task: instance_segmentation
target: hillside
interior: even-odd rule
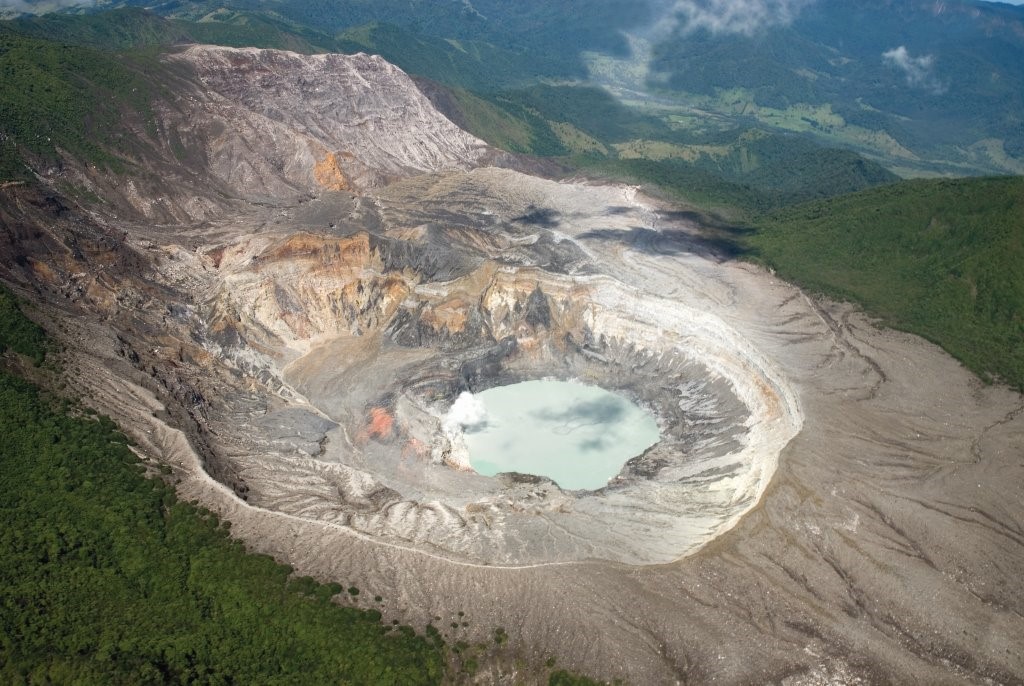
[[[757,222],[759,229],[749,240],[761,260],[775,268],[782,277],[832,296],[857,301],[888,325],[916,333],[937,343],[985,378],[996,378],[1024,389],[1024,234],[1024,178],[990,178],[964,180],[913,181],[779,210]]]
[[[22,180],[31,178],[31,169],[40,170],[60,163],[59,149],[81,160],[113,169],[123,169],[128,154],[141,143],[145,134],[153,131],[150,107],[157,94],[161,68],[150,56],[139,54],[129,61],[108,52],[20,35],[0,25],[0,70],[5,84],[0,91],[0,180]]]
[[[575,163],[590,171],[633,182],[657,186],[665,190],[673,199],[697,206],[708,212],[726,215],[735,219],[754,216],[759,212],[810,200],[837,196],[896,181],[898,177],[877,163],[845,150],[825,148],[798,137],[754,130],[741,132],[711,145],[684,145],[642,141],[617,144],[618,157],[587,155],[574,158]]]
[[[647,181],[667,176],[697,180],[698,189],[687,197],[694,199],[707,196],[746,207],[763,208],[870,187],[896,178],[879,165],[848,151],[825,147],[804,136],[771,134],[761,129],[740,127],[706,135],[679,128],[663,117],[628,108],[603,89],[582,85],[537,83],[541,75],[555,73],[539,62],[548,59],[483,42],[446,40],[381,23],[348,29],[334,37],[274,15],[222,10],[197,21],[164,18],[140,9],[123,9],[101,14],[34,16],[0,24],[0,39],[5,47],[0,60],[13,86],[0,96],[0,131],[4,136],[2,175],[7,179],[28,179],[30,171],[58,163],[57,148],[95,164],[117,168],[152,155],[153,139],[161,136],[150,111],[154,97],[173,102],[174,88],[156,91],[153,84],[171,79],[153,53],[183,43],[206,41],[233,46],[287,48],[309,53],[327,51],[376,53],[421,78],[422,89],[449,118],[496,147],[519,153],[561,157],[585,155],[584,165]],[[126,139],[124,129],[139,133]]]
[[[452,86],[489,94],[535,87],[540,79],[557,85],[606,85],[640,117],[654,116],[676,133],[702,134],[751,128],[798,133],[825,146],[857,151],[904,176],[1024,173],[1024,8],[972,0],[890,2],[885,0],[850,3],[839,0],[762,4],[758,22],[746,21],[743,13],[663,0],[592,0],[584,13],[573,2],[453,2],[338,0],[299,3],[270,0],[175,2],[153,6],[153,11],[168,19],[164,27],[138,8],[151,6],[138,0],[122,0],[101,5],[127,7],[112,27],[109,13],[20,18],[15,29],[28,35],[120,48],[187,41],[280,48],[302,51],[373,51],[412,73]]]
[[[681,102],[733,118],[743,117],[788,130],[809,132],[821,139],[858,149],[908,174],[942,173],[1023,172],[1024,164],[1024,8],[965,0],[937,3],[915,0],[905,2],[821,0],[803,5],[790,22],[780,20],[759,31],[740,24],[720,26],[707,22],[679,22],[671,35],[653,45],[648,88],[683,98]]]

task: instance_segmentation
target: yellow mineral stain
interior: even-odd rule
[[[314,177],[320,185],[330,190],[345,191],[353,189],[348,179],[344,173],[339,159],[339,155],[343,158],[352,158],[352,154],[330,152],[324,159],[316,163],[314,167]]]
[[[422,315],[422,320],[436,331],[446,330],[450,333],[457,333],[464,330],[468,317],[468,304],[460,298],[454,298],[426,309]]]

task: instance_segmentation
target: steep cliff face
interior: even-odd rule
[[[179,133],[186,145],[194,139],[204,148],[210,169],[232,187],[250,195],[263,191],[278,198],[282,190],[313,191],[323,188],[355,190],[373,188],[389,181],[421,173],[470,168],[487,153],[487,146],[446,119],[426,100],[406,73],[375,55],[300,55],[283,51],[194,46],[168,58],[173,62],[189,66],[202,87],[190,96],[184,119],[166,122]]]
[[[248,320],[279,337],[286,345],[322,336],[348,333],[354,335],[377,328],[389,319],[410,290],[410,285],[401,273],[385,271],[379,252],[371,249],[369,234],[363,232],[347,238],[335,238],[298,233],[258,247],[259,240],[235,245],[220,255],[221,290],[213,308],[211,320],[232,327],[228,312],[243,312]]]

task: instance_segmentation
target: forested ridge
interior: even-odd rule
[[[747,247],[782,276],[815,291],[861,303],[870,314],[880,317],[885,324],[921,335],[946,349],[983,378],[1000,380],[1024,391],[1024,177],[910,181],[778,210],[754,220],[758,230],[748,238]]]

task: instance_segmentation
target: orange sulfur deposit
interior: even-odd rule
[[[375,407],[370,410],[369,416],[369,420],[366,432],[369,438],[387,439],[391,437],[394,429],[394,417],[388,410],[382,407]]]

